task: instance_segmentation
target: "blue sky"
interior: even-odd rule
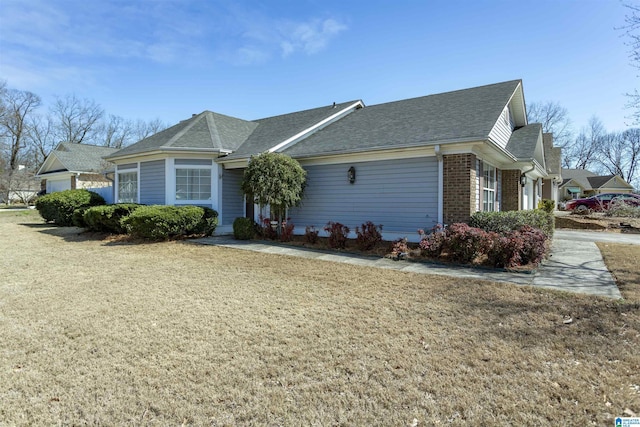
[[[313,0],[254,2],[245,1],[135,0],[4,0],[0,1],[0,77],[11,87],[33,91],[41,96],[46,107],[55,96],[70,93],[99,102],[107,112],[133,119],[161,119],[171,125],[205,109],[245,119],[254,119],[361,98],[368,105],[510,80],[523,78],[526,102],[555,101],[568,109],[576,132],[595,114],[609,130],[622,130],[629,125],[626,94],[638,86],[638,71],[629,64],[629,53],[621,30],[627,10],[618,0],[554,0],[348,1]]]

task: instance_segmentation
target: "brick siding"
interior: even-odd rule
[[[521,195],[520,174],[520,170],[502,170],[502,205],[501,210],[508,211],[519,210],[521,205]]]
[[[472,213],[475,212],[476,204],[476,156],[473,154],[455,154],[443,156],[443,219],[446,224],[450,224],[458,222],[468,222]]]

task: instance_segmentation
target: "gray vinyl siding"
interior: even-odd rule
[[[320,230],[330,221],[340,222],[354,230],[358,226],[367,221],[383,225],[383,231],[396,232],[416,233],[418,228],[430,228],[437,223],[438,197],[438,171],[436,157],[378,161],[333,165],[307,166],[307,186],[301,207],[291,209],[289,214],[299,233],[306,225],[314,225]],[[353,185],[348,182],[347,171],[352,165],[356,170],[356,180]]]
[[[240,187],[244,171],[243,169],[233,169],[224,171],[222,182],[222,214],[221,225],[228,225],[232,224],[235,218],[244,216],[244,197]]]
[[[159,161],[143,162],[140,163],[139,184],[140,193],[139,198],[141,204],[165,204],[165,160],[157,160]]]
[[[508,118],[508,106],[503,111],[501,115],[498,119],[490,133],[489,132],[489,137],[493,140],[499,145],[504,148],[507,144],[512,133],[511,121]]]

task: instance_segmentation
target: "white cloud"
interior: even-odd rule
[[[331,40],[341,32],[347,29],[346,25],[340,23],[333,19],[327,19],[325,20],[315,20],[308,22],[294,24],[290,30],[283,34],[287,48],[283,50],[283,55],[286,56],[296,51],[301,51],[309,55],[317,53],[325,49]]]

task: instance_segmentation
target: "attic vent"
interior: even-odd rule
[[[333,104],[332,108],[334,108],[335,110],[336,106],[336,102],[333,102]]]
[[[197,116],[197,114],[192,114],[192,118],[193,117]]]

